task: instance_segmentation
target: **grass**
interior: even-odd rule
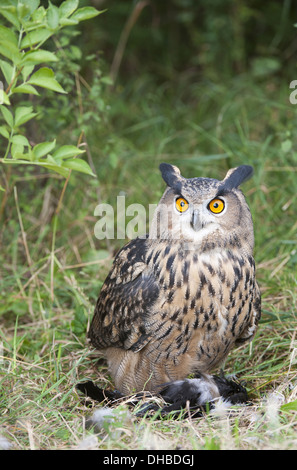
[[[235,78],[225,83],[197,82],[190,76],[180,76],[177,83],[168,82],[156,88],[150,77],[143,76],[109,96],[111,108],[108,127],[88,135],[89,151],[97,171],[98,181],[73,174],[66,189],[60,213],[54,217],[65,181],[50,175],[17,174],[13,182],[17,190],[10,193],[6,202],[2,233],[0,316],[0,436],[4,436],[14,449],[60,449],[83,448],[114,449],[289,449],[297,448],[297,338],[297,259],[296,246],[297,236],[296,197],[297,191],[296,108],[288,102],[289,90],[287,80],[276,77],[258,81],[249,75]],[[179,165],[185,176],[223,177],[228,168],[240,164],[253,164],[255,171],[254,178],[243,187],[254,218],[257,273],[263,296],[263,315],[257,335],[252,344],[233,350],[225,365],[225,372],[246,381],[252,402],[251,406],[235,406],[228,412],[218,409],[215,414],[206,414],[201,418],[171,419],[137,418],[123,404],[116,408],[114,420],[105,423],[97,433],[87,429],[86,421],[92,410],[84,405],[74,388],[77,382],[90,379],[111,387],[105,364],[97,364],[98,358],[85,342],[86,332],[98,293],[111,264],[114,253],[123,244],[123,240],[98,241],[92,236],[95,223],[94,210],[98,202],[108,202],[116,206],[116,196],[122,191],[127,196],[127,204],[137,202],[146,205],[157,202],[165,188],[158,171],[158,163],[166,161]]]

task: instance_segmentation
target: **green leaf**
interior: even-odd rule
[[[40,2],[40,0],[26,0],[26,3],[29,9],[29,12],[31,16],[35,11],[36,11],[39,6]]]
[[[26,29],[27,26],[31,26],[31,16],[38,7],[40,2],[40,0],[29,0],[23,1],[25,0],[18,1],[14,3],[17,3],[17,12],[18,18],[19,18],[22,25]]]
[[[34,159],[38,160],[52,151],[56,145],[56,140],[55,140],[51,142],[45,142],[35,145],[33,149]]]
[[[57,165],[57,163],[60,167],[60,161],[59,163],[55,160],[53,158],[50,153],[49,155],[48,153],[46,160],[48,162],[51,164]]]
[[[66,178],[69,174],[69,169],[71,169],[87,174],[94,176],[91,169],[88,164],[84,161],[79,159],[67,160],[63,162],[62,166],[58,165],[53,159],[50,155],[45,160],[37,161],[31,161],[31,154],[30,147],[28,153],[24,153],[18,152],[16,146],[13,151],[15,151],[13,159],[8,159],[2,160],[3,163],[10,164],[24,164],[26,165],[31,164],[45,168],[56,172],[60,174]]]
[[[9,126],[11,128],[13,128],[13,125],[14,121],[12,113],[4,106],[1,105],[0,108],[3,116],[6,122]]]
[[[44,162],[38,162],[40,165],[41,166],[48,169],[56,172],[60,174],[64,177],[67,178],[69,174],[69,170],[66,169],[56,164]],[[36,162],[35,164],[37,164]]]
[[[56,80],[54,77],[54,72],[50,69],[46,67],[43,67],[33,74],[28,81],[28,83],[34,85],[38,86],[58,92],[63,93],[67,93],[62,87]]]
[[[46,11],[44,7],[42,6],[40,6],[40,7],[36,9],[32,15],[32,19],[36,24],[41,23],[39,24],[44,23],[44,19],[46,16]]]
[[[31,153],[30,148],[29,148],[27,153],[20,153],[18,152],[15,154],[13,159],[8,159],[2,160],[2,163],[8,163],[14,164],[18,162],[19,162],[22,164],[26,164],[30,163],[31,159]]]
[[[30,9],[28,3],[29,2],[24,3],[22,2],[18,2],[17,7],[18,18],[21,20],[25,18],[30,13]],[[22,21],[21,22],[22,24]]]
[[[84,160],[80,159],[76,158],[78,159],[68,159],[64,161],[63,161],[62,165],[63,167],[78,171],[80,172],[94,176],[96,176],[92,171],[90,167]]]
[[[37,113],[32,112],[33,108],[31,107],[25,107],[19,106],[21,107],[16,108],[15,113],[15,127],[21,126],[37,115]]]
[[[3,60],[0,60],[0,67],[2,71],[6,81],[9,86],[13,76],[13,69],[12,65],[7,62]]]
[[[17,87],[12,90],[12,93],[21,93],[28,94],[39,95],[38,91],[31,85],[27,84],[24,84]]]
[[[19,145],[31,147],[30,146],[28,139],[25,136],[17,134],[13,136],[11,140],[12,142],[13,143]]]
[[[34,68],[34,65],[25,65],[27,66],[23,66],[22,71],[21,73],[24,81],[26,82],[29,76],[33,72]]]
[[[44,42],[53,34],[53,32],[48,30],[49,29],[38,29],[30,32],[24,37],[21,43],[21,49],[31,47],[39,43]]]
[[[63,26],[68,26],[75,25],[79,23],[77,20],[73,20],[69,18],[61,18],[60,21],[60,25]]]
[[[34,51],[29,51],[25,53],[21,61],[20,65],[33,65],[50,62],[54,62],[58,61],[58,60],[54,53],[51,52],[46,50],[38,49],[40,50]]]
[[[0,133],[4,138],[9,139],[9,135],[10,136],[8,131],[5,126],[0,126]]]
[[[54,159],[65,159],[73,157],[77,155],[85,152],[85,150],[82,150],[72,145],[64,145],[66,146],[62,146],[53,153],[55,154],[52,155]]]
[[[20,23],[17,16],[17,11],[15,6],[10,5],[0,6],[0,14],[1,14],[14,26],[19,30],[20,28]]]
[[[84,8],[80,8],[75,12],[74,12],[70,19],[78,21],[81,21],[93,18],[102,13],[104,12],[96,9],[93,7],[82,7]]]
[[[294,400],[294,401],[281,405],[280,409],[283,411],[297,411],[297,400]]]
[[[69,174],[69,171],[62,168],[56,165],[50,164],[42,164],[43,167],[56,172],[56,173],[60,174],[64,177],[67,178]]]
[[[59,10],[59,14],[60,18],[67,18],[77,9],[79,2],[79,0],[66,0],[60,5]]]
[[[17,154],[15,159],[9,158],[2,160],[2,163],[4,163],[12,165],[34,165],[49,169],[54,171],[65,177],[66,179],[69,174],[69,170],[66,169],[68,168],[61,168],[63,167],[56,165],[58,164],[48,163],[47,161],[35,162],[31,162],[30,159],[29,153],[25,154]]]
[[[1,88],[0,89],[0,104],[3,104],[10,105],[10,102],[8,97],[5,91]]]
[[[1,41],[5,41],[6,43],[10,43],[17,47],[18,47],[18,41],[17,37],[13,31],[13,30],[2,25],[0,25],[0,39]]]
[[[69,170],[65,168],[59,166],[56,164],[46,162],[48,161],[34,162],[30,161],[30,157],[28,152],[28,154],[19,154],[15,156],[18,158],[12,159],[8,159],[2,160],[2,163],[11,164],[21,164],[30,165],[32,164],[38,166],[43,167],[56,172],[60,174],[64,177],[66,178],[69,174]]]
[[[47,11],[47,22],[48,26],[51,30],[55,30],[58,28],[59,24],[59,8],[51,3],[50,1],[49,3],[49,7]]]
[[[22,57],[17,46],[10,42],[6,42],[5,40],[0,40],[0,54],[9,59],[16,65],[18,65]]]
[[[24,148],[24,146],[19,144],[12,144],[11,147],[11,155],[13,159],[18,158],[18,156],[23,154]]]

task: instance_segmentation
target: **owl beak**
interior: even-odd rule
[[[201,230],[202,228],[202,224],[200,216],[199,211],[195,210],[194,209],[191,221],[191,225],[194,230],[197,231]]]

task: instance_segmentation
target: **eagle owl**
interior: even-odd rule
[[[252,175],[252,167],[245,165],[229,170],[222,181],[203,177],[184,178],[177,167],[166,163],[161,163],[160,170],[167,187],[155,211],[149,234],[132,240],[119,251],[99,296],[88,335],[93,346],[104,353],[116,388],[124,395],[143,390],[158,392],[163,389],[169,401],[177,395],[185,400],[189,397],[199,405],[214,400],[222,394],[220,380],[211,374],[212,370],[224,360],[233,346],[252,339],[256,331],[260,315],[260,293],[255,277],[255,265],[253,257],[254,236],[251,213],[239,186]]]

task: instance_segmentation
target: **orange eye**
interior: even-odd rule
[[[224,201],[220,200],[222,199],[214,199],[209,203],[208,208],[210,211],[216,214],[218,214],[222,212],[224,210],[225,206]]]
[[[180,213],[184,212],[188,209],[189,205],[189,204],[186,199],[182,198],[184,197],[180,197],[176,199],[176,208]]]

